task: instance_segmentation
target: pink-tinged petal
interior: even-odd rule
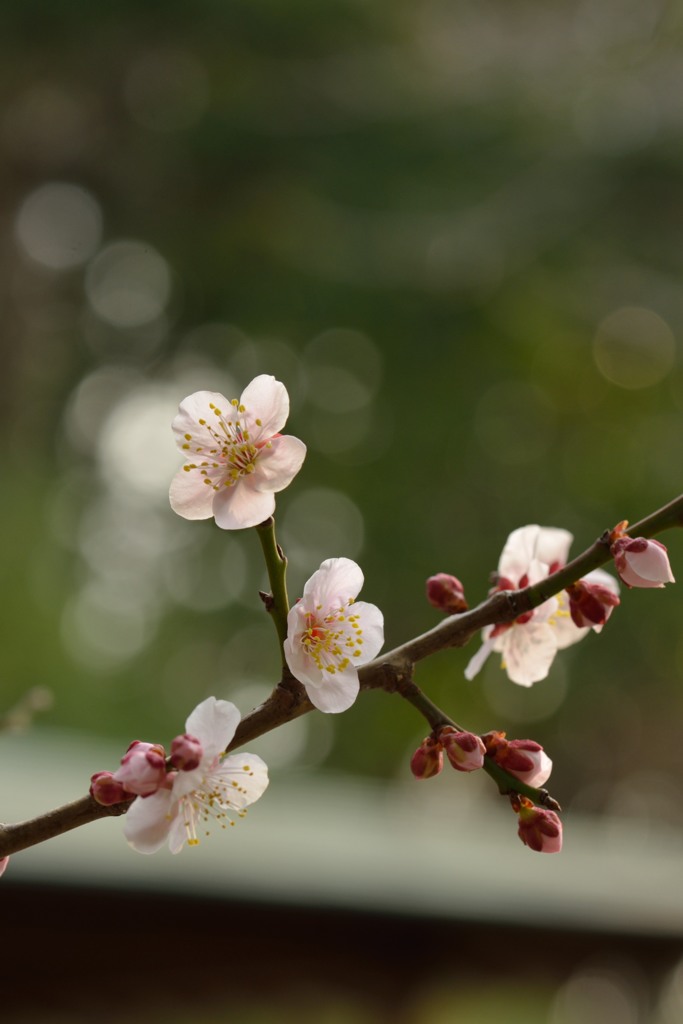
[[[226,756],[211,773],[211,778],[221,782],[229,791],[229,801],[220,800],[221,804],[240,811],[259,799],[269,784],[267,765],[259,756],[246,752],[240,752],[236,754]]]
[[[626,549],[624,553],[628,572],[638,577],[640,581],[637,585],[641,587],[662,587],[668,582],[675,582],[669,562],[666,548],[657,541],[649,539],[643,552],[637,552]],[[622,573],[622,577],[627,583],[626,575]]]
[[[172,820],[176,813],[177,805],[174,801],[171,790],[163,789],[147,797],[139,797],[133,802],[125,816],[124,827],[124,835],[130,845],[140,853],[149,854],[156,852],[164,845],[169,834]]]
[[[261,439],[270,437],[283,429],[289,414],[289,397],[285,386],[273,376],[263,374],[253,379],[240,396],[240,404],[245,407],[245,416],[252,441],[256,442]],[[257,418],[261,423],[256,423]]]
[[[279,492],[288,486],[294,477],[298,473],[305,458],[307,450],[306,445],[296,437],[285,435],[271,439],[268,447],[262,448],[259,452],[254,473],[249,482],[255,489],[260,491]]]
[[[556,568],[567,564],[569,552],[574,536],[568,531],[560,528],[544,527],[539,527],[534,556],[548,566]]]
[[[320,567],[309,579],[304,588],[303,603],[309,611],[319,606],[323,611],[328,608],[340,608],[356,597],[363,585],[364,577],[361,568],[351,559],[341,557],[324,560]]]
[[[200,740],[204,753],[202,763],[213,760],[217,754],[223,751],[233,737],[241,718],[241,714],[235,705],[228,701],[217,699],[211,696],[200,703],[189,715],[186,722],[186,732]]]
[[[199,391],[185,398],[180,404],[178,413],[172,422],[172,429],[176,437],[176,443],[187,458],[193,457],[197,447],[211,449],[215,447],[215,438],[207,428],[215,424],[217,418],[212,405],[226,415],[231,408],[231,402],[221,394],[207,391]]]
[[[557,651],[555,631],[551,625],[531,621],[524,625],[516,625],[504,634],[502,647],[503,667],[511,681],[524,686],[529,686],[547,677],[548,672]]]
[[[465,669],[464,675],[466,679],[471,680],[477,675],[482,668],[485,662],[493,650],[492,643],[488,640],[484,640],[481,646],[471,659]]]
[[[333,675],[325,674],[325,678],[319,686],[304,683],[308,697],[317,709],[326,713],[341,713],[352,706],[358,695],[360,686],[357,671],[350,669],[344,673],[338,672]]]
[[[215,492],[212,486],[204,483],[205,477],[200,475],[199,469],[181,470],[173,477],[169,494],[171,508],[179,515],[188,520],[201,520],[209,518],[213,515],[213,504]]]
[[[362,653],[360,657],[354,657],[353,654],[349,655],[354,663],[358,665],[363,665],[372,660],[384,644],[384,622],[383,615],[379,608],[373,604],[361,601],[353,603],[349,608],[349,615],[359,616],[359,620],[362,631]]]
[[[9,863],[9,856],[4,856],[6,857],[0,858],[0,877],[3,875]]]
[[[296,679],[305,685],[317,686],[322,683],[326,674],[318,667],[301,642],[302,633],[305,626],[300,624],[302,611],[296,605],[288,614],[288,635],[283,644],[285,659],[290,670]]]
[[[243,529],[256,526],[265,521],[275,511],[275,498],[272,492],[262,492],[255,490],[251,483],[251,478],[245,478],[238,481],[234,486],[221,488],[219,492],[212,492],[215,496],[213,501],[212,512],[219,527],[226,530]]]
[[[179,853],[187,843],[193,830],[188,830],[188,824],[190,820],[196,821],[196,815],[192,806],[191,798],[187,797],[183,800],[176,803],[176,813],[173,819],[170,823],[168,831],[168,843],[170,851],[174,855]]]
[[[499,575],[517,585],[520,578],[528,573],[529,567],[534,557],[540,527],[536,523],[516,529],[508,536],[499,560],[498,569]]]

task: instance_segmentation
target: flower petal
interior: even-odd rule
[[[162,789],[147,797],[139,797],[133,801],[125,816],[124,827],[124,835],[130,845],[140,853],[149,854],[156,852],[164,845],[168,836],[172,821],[178,811],[174,802],[171,789]]]
[[[211,779],[219,781],[223,785],[229,788],[230,795],[229,802],[221,799],[220,803],[240,811],[260,798],[267,787],[269,782],[267,765],[259,756],[247,752],[241,752],[226,756],[211,773]]]
[[[302,603],[310,611],[320,606],[322,612],[331,607],[338,609],[356,597],[363,585],[364,577],[361,568],[351,559],[342,557],[328,559],[322,562],[320,567],[305,584]]]
[[[252,477],[240,479],[234,486],[221,488],[217,493],[212,491],[214,495],[212,510],[217,525],[224,530],[243,529],[259,525],[274,513],[275,505],[275,497],[271,491],[263,492],[256,490],[251,482]]]
[[[241,714],[235,705],[229,701],[221,700],[211,696],[200,703],[189,715],[186,722],[186,732],[190,735],[197,737],[201,742],[203,749],[202,763],[213,760],[217,754],[223,751],[233,737],[241,718]]]
[[[569,551],[573,540],[573,535],[565,529],[549,527],[539,527],[534,556],[548,566],[563,566],[567,563]]]
[[[510,680],[520,685],[530,686],[535,682],[545,679],[557,651],[557,643],[553,627],[547,623],[531,621],[523,625],[516,625],[504,634],[502,647],[503,667],[506,671]]]
[[[464,675],[468,680],[472,680],[479,672],[493,649],[491,642],[488,640],[484,640],[481,646],[471,659],[465,669]]]
[[[205,477],[200,474],[199,470],[187,470],[183,468],[174,477],[171,484],[169,495],[171,507],[177,514],[189,520],[200,520],[210,518],[213,514],[213,504],[215,493],[213,487],[204,483]]]
[[[345,673],[338,672],[333,675],[326,675],[321,684],[317,686],[304,683],[308,697],[317,709],[326,713],[340,713],[351,707],[359,693],[360,686],[357,671],[349,668]]]
[[[215,438],[207,427],[215,423],[217,417],[212,406],[226,415],[231,408],[231,402],[221,394],[208,391],[198,391],[184,399],[179,406],[179,411],[172,422],[172,429],[176,437],[176,443],[187,458],[193,457],[198,447],[210,449],[215,448]],[[184,448],[188,444],[192,445],[190,449]],[[190,440],[185,436],[191,434]]]
[[[535,551],[540,526],[533,524],[516,529],[508,536],[498,563],[498,574],[517,586],[519,579],[527,573]]]
[[[262,491],[279,492],[288,486],[300,469],[306,455],[307,449],[305,444],[297,438],[289,435],[281,436],[272,439],[269,443],[269,447],[262,448],[259,452],[253,477],[250,482],[255,489]]]
[[[352,661],[357,665],[364,665],[373,659],[384,644],[384,620],[383,615],[379,608],[373,604],[361,601],[350,606],[350,614],[359,617],[359,623],[362,630],[362,654],[358,659],[350,655]]]
[[[240,396],[240,404],[245,407],[245,415],[252,441],[256,442],[262,438],[267,438],[279,432],[285,424],[289,413],[289,397],[285,386],[273,376],[262,374],[253,379]],[[256,419],[260,420],[260,424],[255,423]]]

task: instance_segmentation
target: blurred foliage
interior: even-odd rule
[[[681,186],[681,12],[660,0],[545,4],[424,0],[420,3],[272,2],[120,3],[108,9],[74,0],[28,0],[0,12],[3,107],[0,129],[2,209],[3,363],[0,412],[5,438],[2,515],[2,708],[38,683],[56,694],[47,721],[101,733],[168,741],[207,692],[256,704],[276,677],[278,656],[255,591],[264,583],[256,539],[174,519],[165,501],[176,458],[169,426],[176,402],[196,388],[240,391],[256,372],[272,372],[287,384],[293,402],[288,429],[310,445],[305,469],[278,502],[280,536],[291,558],[292,597],[324,556],[355,556],[367,574],[363,597],[384,608],[389,647],[433,625],[436,616],[423,599],[424,579],[436,570],[456,573],[473,603],[482,598],[507,533],[528,521],[571,528],[578,550],[622,518],[638,519],[679,492],[683,434]],[[560,655],[549,679],[528,692],[514,688],[494,663],[471,685],[461,675],[472,649],[444,653],[418,668],[419,683],[461,722],[475,729],[501,728],[542,741],[555,757],[554,791],[592,809],[615,807],[681,820],[677,790],[683,762],[678,736],[681,707],[681,594],[629,592],[605,632]],[[290,760],[374,775],[401,772],[425,728],[396,698],[370,693],[338,721],[308,723]],[[681,540],[664,537],[681,574]],[[39,191],[57,182],[72,191]]]

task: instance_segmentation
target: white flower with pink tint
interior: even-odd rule
[[[614,541],[611,547],[611,552],[615,560],[615,565],[621,579],[629,588],[662,588],[666,583],[675,582],[668,557],[667,548],[657,540],[622,536]]]
[[[365,580],[359,565],[347,558],[326,559],[305,585],[303,596],[291,609],[288,615],[288,634],[284,644],[285,657],[291,672],[304,686],[311,701],[320,711],[334,713],[345,711],[354,703],[359,691],[358,667],[372,660],[384,644],[383,615],[375,605],[354,601]]]
[[[0,877],[3,875],[9,863],[9,856],[4,856],[6,857],[0,858]]]
[[[547,676],[557,651],[574,644],[584,637],[591,628],[599,632],[603,623],[579,628],[570,616],[568,595],[563,592],[546,601],[536,608],[519,616],[514,622],[488,626],[482,631],[483,644],[466,666],[465,675],[470,680],[478,673],[491,652],[500,653],[502,666],[512,682],[529,687]],[[518,590],[539,582],[566,565],[573,536],[567,530],[530,525],[515,530],[508,538],[499,561],[496,590]],[[600,569],[586,575],[582,582],[606,588],[617,598],[619,588],[616,580]]]
[[[560,608],[558,599],[553,597],[535,609],[522,615],[515,622],[486,627],[482,632],[483,645],[470,661],[465,671],[466,678],[471,679],[477,674],[492,651],[501,654],[503,667],[512,681],[526,687],[546,677],[558,648],[557,638],[552,619]],[[496,590],[522,589],[543,579],[566,563],[572,535],[566,530],[529,525],[516,530],[508,537],[498,564]]]
[[[275,494],[287,487],[302,465],[307,448],[297,437],[280,435],[289,414],[289,398],[285,386],[270,375],[260,375],[250,382],[239,399],[228,400],[221,394],[205,391],[195,393],[182,401],[172,425],[178,446],[188,461],[173,479],[170,490],[170,503],[175,512],[187,519],[198,520],[214,517],[218,527],[230,530],[255,526],[267,519],[275,509]]]
[[[211,824],[218,824],[222,829],[235,822],[233,816],[243,817],[247,806],[256,801],[264,792],[268,784],[267,766],[258,756],[246,753],[222,756],[222,752],[233,737],[240,719],[240,713],[233,703],[211,697],[198,705],[188,718],[180,746],[199,756],[199,764],[190,770],[181,770],[167,774],[165,787],[146,797],[137,797],[126,814],[124,832],[129,844],[140,853],[154,853],[168,840],[171,853],[178,853],[185,845],[194,846],[199,843],[199,830],[207,834]],[[195,763],[194,755],[188,763]]]

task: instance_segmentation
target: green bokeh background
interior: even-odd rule
[[[301,474],[278,499],[278,534],[291,559],[290,592],[294,598],[324,556],[357,558],[367,577],[362,597],[384,609],[388,649],[439,621],[424,597],[425,578],[439,570],[460,576],[472,604],[483,598],[507,533],[526,522],[565,527],[574,533],[576,553],[621,519],[637,520],[680,493],[682,459],[683,181],[683,6],[663,0],[586,0],[576,3],[440,0],[270,0],[100,4],[27,0],[0,11],[0,218],[2,501],[0,505],[0,713],[13,709],[37,686],[53,697],[38,723],[109,737],[170,742],[196,703],[209,694],[235,699],[244,712],[264,698],[277,677],[279,655],[256,591],[266,585],[256,537],[177,519],[167,505],[168,482],[179,461],[169,427],[175,406],[192,389],[240,391],[257,372],[283,379],[293,400],[288,429],[310,446]],[[548,679],[527,692],[509,682],[493,658],[472,684],[462,674],[477,642],[420,664],[417,679],[429,695],[468,728],[539,739],[554,758],[553,791],[567,808],[681,826],[682,596],[675,588],[629,592],[602,633],[559,655]],[[426,731],[423,722],[396,697],[370,692],[342,717],[311,715],[258,746],[275,771],[293,768],[407,779],[409,756]],[[133,241],[137,270],[107,276],[119,244]],[[484,1019],[507,995],[478,993],[468,1020]],[[442,1002],[434,993],[431,1020],[448,1019],[462,992]],[[683,573],[682,538],[669,534],[674,573]],[[60,196],[76,203],[74,236]],[[522,1011],[545,1021],[531,994]],[[341,1007],[329,1021],[362,1018]]]
[[[258,371],[284,379],[293,398],[289,429],[310,444],[306,466],[277,507],[285,545],[304,509],[289,582],[294,596],[322,557],[350,553],[367,573],[363,596],[384,608],[390,646],[437,621],[423,597],[424,579],[439,569],[459,575],[472,602],[482,598],[508,531],[529,521],[568,527],[581,547],[622,518],[638,519],[680,491],[682,378],[678,341],[683,323],[680,104],[671,91],[681,66],[681,14],[675,5],[599,4],[407,3],[201,3],[193,4],[21,4],[2,12],[3,368],[2,703],[9,708],[37,683],[54,691],[54,707],[43,720],[98,733],[168,739],[206,693],[264,695],[278,663],[255,592],[263,582],[256,538],[174,520],[158,485],[133,497],[101,452],[116,409],[139,475],[158,471],[157,447],[147,442],[151,415],[135,422],[149,395],[179,402],[189,373],[196,387],[220,390],[227,371],[237,391]],[[555,756],[556,788],[595,809],[649,794],[655,803],[681,778],[680,595],[673,589],[629,593],[603,634],[562,655],[548,679],[529,692],[515,689],[493,663],[472,685],[461,674],[472,649],[440,655],[419,669],[419,680],[434,698],[474,730],[495,727],[541,739]],[[383,694],[369,694],[346,716],[324,724],[325,742],[317,744],[313,720],[305,740],[311,761],[354,773],[393,776],[424,730],[411,710]],[[93,312],[88,281],[96,251],[122,239],[136,239],[163,260],[172,284],[161,317],[124,327]],[[41,186],[56,182],[85,188],[102,213],[101,241],[65,270],[41,264],[18,228],[22,206]],[[207,603],[194,599],[227,549],[247,567],[240,600],[232,604],[229,564]],[[130,641],[138,596],[147,587],[144,640]],[[681,540],[668,538],[675,569]],[[117,614],[108,623],[113,575]],[[142,394],[127,416],[120,403]]]

